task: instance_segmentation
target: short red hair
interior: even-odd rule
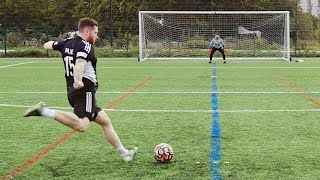
[[[94,28],[92,27],[98,26],[98,22],[97,21],[93,19],[88,17],[83,17],[85,18],[81,18],[79,21],[78,26],[78,31],[80,31],[81,32],[84,28],[89,27]]]

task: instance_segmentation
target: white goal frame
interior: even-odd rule
[[[177,15],[185,15],[183,16],[192,15],[208,15],[210,18],[210,15],[214,16],[215,15],[224,15],[229,16],[234,14],[235,15],[243,16],[247,14],[252,16],[265,14],[272,15],[282,15],[285,17],[281,17],[280,23],[275,27],[282,27],[280,35],[274,35],[277,36],[281,36],[281,42],[277,44],[278,46],[274,54],[281,54],[277,57],[267,56],[251,56],[253,55],[247,57],[243,56],[238,56],[240,57],[230,55],[228,52],[244,51],[246,50],[239,50],[228,49],[228,42],[225,42],[228,51],[226,55],[227,59],[246,60],[266,60],[282,59],[286,61],[290,61],[290,26],[289,11],[139,11],[139,61],[143,61],[149,59],[161,60],[178,59],[191,59],[195,60],[200,59],[208,59],[208,54],[204,55],[195,56],[189,57],[182,57],[168,56],[164,55],[160,57],[147,56],[147,52],[153,50],[148,48],[147,44],[147,40],[148,35],[145,29],[146,24],[144,16],[149,15],[158,15],[166,17],[166,14]],[[238,29],[238,33],[248,34],[252,34],[256,37],[264,36],[264,34],[259,31],[255,31],[253,28],[249,29],[245,27],[239,26]],[[209,47],[209,43],[211,39],[206,39],[208,47],[206,48],[199,49],[199,51],[206,51]],[[155,19],[154,21],[163,26],[163,18],[159,19]],[[259,52],[270,52],[273,50],[267,49],[263,49]],[[263,26],[268,27],[268,24]],[[222,31],[224,30],[220,29]]]

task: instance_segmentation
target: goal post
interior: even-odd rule
[[[139,11],[139,61],[143,61],[149,59],[165,60],[172,59],[208,59],[208,53],[209,43],[215,34],[219,34],[224,41],[225,46],[227,49],[226,55],[227,59],[233,59],[238,60],[245,59],[260,60],[281,59],[289,61],[290,57],[290,28],[289,11]],[[216,53],[215,58],[219,58],[220,54]]]

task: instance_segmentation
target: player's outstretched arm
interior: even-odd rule
[[[47,42],[43,45],[44,49],[53,49],[53,45],[54,41],[49,41]]]

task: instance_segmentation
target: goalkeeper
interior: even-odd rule
[[[210,59],[209,63],[212,63],[212,57],[216,50],[217,50],[221,53],[223,57],[224,63],[226,63],[225,56],[225,52],[224,43],[223,41],[218,34],[210,41],[210,46],[209,44],[210,50],[209,48],[210,55]]]

